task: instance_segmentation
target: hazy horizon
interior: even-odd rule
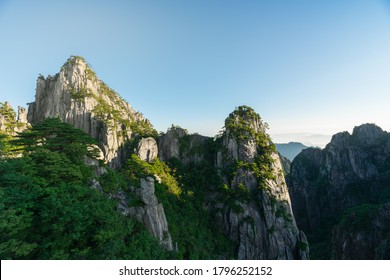
[[[101,79],[150,120],[158,131],[164,131],[173,124],[204,135],[213,136],[222,128],[226,117],[238,106],[247,105],[255,109],[270,126],[269,133],[276,143],[295,141],[323,147],[333,134],[343,131],[350,131],[356,126],[366,123],[374,123],[386,130],[390,131],[390,113],[388,106],[390,99],[390,55],[390,6],[388,0],[366,1],[353,0],[331,1],[201,1],[32,1],[0,1],[0,35],[3,41],[0,54],[1,65],[0,102],[8,101],[16,108],[34,100],[36,78],[40,75],[54,75],[71,55],[83,56]]]

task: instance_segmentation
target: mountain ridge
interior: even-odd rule
[[[334,135],[331,141],[323,150],[311,148],[302,151],[294,160],[291,165],[291,173],[288,179],[289,188],[298,225],[307,233],[311,242],[314,258],[361,259],[373,259],[388,258],[390,250],[387,244],[388,228],[390,224],[386,217],[388,210],[386,203],[390,202],[389,189],[390,134],[374,124],[363,124],[354,128],[352,134],[348,132],[341,132]],[[320,236],[325,236],[324,240],[321,244]],[[375,225],[370,221],[377,221]],[[333,244],[333,248],[328,244]]]
[[[84,171],[75,176],[83,177],[80,188],[90,188],[116,203],[116,209],[131,221],[136,220],[154,237],[159,244],[177,258],[214,258],[261,259],[309,259],[309,249],[305,235],[296,225],[279,157],[260,117],[253,109],[247,106],[239,106],[226,118],[224,131],[216,138],[197,135],[189,135],[185,130],[174,127],[159,136],[150,123],[97,77],[86,61],[82,57],[72,56],[63,66],[58,74],[46,77],[38,76],[35,100],[29,104],[27,119],[31,126],[23,135],[37,135],[33,146],[28,149],[21,147],[23,154],[11,161],[22,162],[32,156],[61,158],[70,163],[73,156],[78,158],[75,170],[95,170],[91,173]],[[47,128],[61,121],[83,131],[95,140],[102,156],[100,160],[86,156],[84,163],[79,160],[81,155],[75,155],[73,149],[79,149],[76,142],[68,147],[45,145],[68,132],[50,134]],[[62,168],[63,161],[53,161],[54,167]],[[58,125],[59,129],[71,130],[67,125]],[[57,176],[45,171],[39,176]],[[7,175],[0,170],[0,180]],[[65,182],[70,179],[60,173]],[[43,143],[43,150],[35,143]],[[17,186],[9,185],[10,191]]]

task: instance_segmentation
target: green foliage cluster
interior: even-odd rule
[[[84,58],[80,56],[76,56],[72,55],[64,64],[61,68],[61,70],[63,70],[76,65],[77,60],[80,60],[89,66],[86,61],[85,58]]]
[[[225,121],[225,131],[229,131],[239,144],[245,141],[255,141],[257,149],[257,154],[253,162],[245,162],[241,160],[237,160],[227,165],[223,171],[229,182],[232,187],[225,185],[220,189],[224,196],[225,202],[232,209],[237,212],[242,212],[243,210],[239,202],[256,202],[260,208],[261,196],[267,195],[273,209],[274,209],[276,217],[282,217],[286,222],[286,226],[292,225],[292,216],[286,211],[285,202],[278,200],[269,187],[268,182],[277,180],[277,176],[283,176],[283,171],[276,175],[273,167],[274,161],[273,155],[277,153],[276,148],[269,136],[263,131],[268,127],[265,123],[264,130],[257,128],[263,124],[260,116],[251,108],[247,106],[239,106]],[[257,180],[258,188],[250,192],[241,184],[236,184],[237,176],[244,171],[249,171],[254,175]]]
[[[13,148],[14,148],[12,144],[11,143],[12,137],[9,135],[5,133],[0,132],[0,159],[4,159],[10,156],[11,153]]]
[[[85,99],[87,97],[92,97],[94,96],[91,90],[83,87],[78,90],[72,89],[70,90],[70,94],[72,98],[73,99],[77,101],[81,101]]]
[[[136,154],[132,154],[130,159],[128,161],[124,171],[129,181],[133,183],[134,185],[138,185],[140,179],[149,176],[155,177],[157,180],[161,180],[161,183],[166,187],[168,192],[173,195],[178,196],[180,195],[182,191],[174,176],[174,170],[171,170],[165,163],[160,161],[156,158],[153,162],[149,163],[140,159]]]
[[[205,204],[210,190],[213,186],[220,184],[220,179],[213,166],[212,162],[206,161],[196,164],[192,163],[184,166],[179,160],[174,158],[169,162],[169,166],[161,162],[157,159],[150,163],[144,162],[137,155],[132,155],[123,171],[127,179],[133,185],[138,185],[140,179],[149,176],[153,176],[157,179],[155,183],[156,194],[160,202],[164,205],[164,209],[169,226],[169,230],[175,243],[177,243],[178,249],[174,254],[174,258],[179,259],[217,259],[223,256],[232,258],[233,246],[232,242],[217,229],[216,220],[205,208]],[[161,180],[160,184],[157,180]]]
[[[16,113],[11,106],[9,106],[5,103],[0,102],[0,117],[1,115],[4,119],[4,121],[3,125],[5,126],[5,130],[4,133],[6,134],[10,134],[14,133],[16,127],[17,128],[19,126],[23,126],[23,124],[19,124],[17,121],[16,117]]]
[[[170,162],[171,169],[175,170],[175,177],[182,190],[180,197],[168,196],[164,206],[173,240],[178,242],[179,246],[179,250],[177,253],[177,258],[182,259],[219,259],[223,257],[228,259],[233,258],[235,244],[221,232],[221,228],[217,221],[220,219],[214,215],[218,214],[207,209],[208,204],[213,204],[215,201],[210,200],[210,191],[218,189],[222,182],[220,177],[213,166],[213,161],[206,158],[203,162],[195,163],[191,163],[184,165],[176,159],[172,159]],[[206,150],[214,148],[211,146],[206,145]]]
[[[28,153],[34,151],[38,148],[43,150],[47,150],[55,152],[60,152],[69,158],[70,161],[77,163],[81,163],[84,159],[84,155],[91,157],[94,157],[98,155],[98,150],[93,146],[97,141],[88,135],[81,130],[75,128],[69,124],[63,122],[58,118],[48,118],[43,122],[36,125],[29,129],[18,134],[16,138],[13,142],[22,150]]]
[[[369,230],[372,226],[371,223],[377,214],[380,207],[380,205],[374,204],[361,204],[348,209],[344,213],[339,223],[339,226],[352,232],[365,231]]]
[[[225,121],[225,130],[229,130],[234,136],[238,142],[245,140],[255,139],[257,141],[263,141],[268,139],[263,139],[264,133],[262,132],[257,132],[254,126],[257,124],[261,124],[262,122],[260,115],[255,112],[251,107],[247,106],[240,106],[234,110]],[[267,128],[268,126],[266,123],[263,128]]]
[[[171,257],[144,228],[141,224],[122,215],[116,211],[116,202],[110,199],[91,188],[88,182],[95,176],[92,171],[81,159],[85,156],[93,156],[87,148],[94,143],[91,138],[77,130],[59,122],[59,119],[49,119],[20,134],[16,142],[23,145],[24,153],[23,157],[0,160],[0,259],[165,259]],[[108,173],[102,181],[103,187],[109,190],[113,189],[114,183],[121,184],[120,179],[114,174]]]
[[[149,120],[146,119],[137,121],[131,115],[130,119],[124,117],[120,110],[116,110],[101,96],[107,96],[114,101],[119,108],[123,107],[125,101],[121,100],[117,93],[112,90],[107,86],[103,83],[101,84],[100,90],[102,90],[99,97],[95,97],[98,103],[92,111],[94,114],[96,119],[104,123],[111,128],[119,133],[118,136],[126,137],[126,131],[129,130],[137,135],[145,137],[150,136],[157,137],[157,132],[152,126]],[[127,108],[122,108],[123,111],[127,111]]]

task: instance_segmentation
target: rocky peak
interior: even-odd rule
[[[291,165],[291,172],[288,182],[292,203],[298,226],[315,238],[310,242],[317,242],[315,248],[320,248],[321,242],[327,242],[330,249],[317,252],[322,258],[330,258],[332,254],[339,258],[360,258],[364,255],[370,259],[373,255],[356,254],[354,250],[364,243],[365,249],[361,249],[361,253],[372,245],[370,239],[358,229],[352,234],[350,224],[345,223],[337,230],[333,231],[336,246],[331,253],[330,248],[332,232],[332,227],[336,225],[346,211],[352,207],[365,206],[357,209],[360,216],[363,212],[359,210],[372,209],[363,205],[371,203],[375,204],[390,201],[387,188],[390,177],[389,165],[390,161],[390,135],[374,124],[365,124],[354,128],[353,133],[344,132],[334,135],[331,142],[322,150],[307,149],[301,152],[294,160]],[[327,236],[328,240],[318,241],[323,235]],[[374,240],[381,240],[380,236]],[[364,236],[364,240],[359,238]]]
[[[345,132],[341,132],[337,133],[336,134],[332,136],[331,141],[328,145],[337,146],[343,145],[348,141],[350,137],[350,133],[346,131]]]
[[[235,160],[240,160],[252,162],[257,155],[256,141],[259,140],[259,135],[265,135],[265,127],[262,122],[260,116],[251,108],[247,106],[240,106],[233,112],[229,116],[225,121],[225,131],[223,139],[223,145],[226,146],[228,158]]]
[[[24,108],[20,106],[18,106],[18,114],[17,121],[18,123],[22,123],[26,124],[28,123],[27,116],[27,112],[26,108]]]
[[[124,144],[138,134],[149,135],[154,135],[156,134],[150,123],[140,113],[136,111],[114,91],[98,78],[95,73],[84,59],[80,57],[73,56],[62,66],[60,72],[54,76],[49,76],[45,78],[41,75],[37,81],[35,101],[29,104],[29,108],[27,117],[30,123],[35,124],[40,122],[49,117],[58,117],[65,122],[72,124],[75,127],[83,130],[99,141],[99,147],[103,152],[105,160],[109,163],[111,167],[120,167],[126,156],[127,152],[125,151]]]
[[[352,136],[356,138],[361,144],[366,145],[373,145],[378,144],[380,140],[386,133],[379,127],[374,124],[364,124],[354,128],[353,131]]]
[[[225,121],[225,130],[219,139],[221,146],[216,158],[216,165],[228,190],[230,197],[236,198],[218,211],[222,212],[224,229],[227,235],[238,243],[238,259],[281,259],[308,258],[308,247],[305,235],[297,229],[292,211],[290,200],[280,160],[275,148],[265,131],[266,127],[262,122],[260,117],[252,108],[245,106],[239,106]]]
[[[199,163],[207,156],[206,153],[205,145],[207,141],[212,141],[212,138],[199,135],[200,134],[189,134],[187,130],[177,126],[172,125],[165,134],[160,137],[158,142],[159,152],[159,159],[162,161],[167,161],[173,158],[179,159],[183,164],[187,164],[191,162],[195,163]]]

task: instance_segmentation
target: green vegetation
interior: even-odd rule
[[[92,111],[94,118],[100,121],[112,130],[116,132],[118,137],[121,137],[125,140],[127,140],[128,131],[141,136],[152,136],[157,137],[157,132],[152,126],[148,120],[140,118],[140,115],[135,114],[129,117],[128,114],[128,109],[126,101],[121,98],[117,92],[116,92],[103,82],[98,79],[95,73],[87,63],[84,58],[77,56],[71,56],[66,63],[62,66],[61,70],[69,69],[67,68],[73,66],[79,61],[81,61],[87,65],[84,74],[81,80],[83,84],[69,88],[69,93],[75,102],[80,102],[88,98],[94,98],[98,103]],[[95,93],[87,87],[88,80],[97,84],[97,92]]]
[[[242,212],[242,204],[252,201],[258,201],[261,195],[268,194],[277,216],[290,220],[283,206],[279,205],[264,181],[276,179],[272,169],[274,147],[265,131],[258,131],[246,121],[248,116],[260,122],[260,117],[248,107],[240,107],[233,117],[239,119],[238,123],[227,120],[226,128],[241,141],[255,139],[258,155],[251,164],[241,161],[227,162],[225,173],[229,174],[232,186],[225,185],[214,166],[214,156],[220,147],[221,139],[197,138],[186,133],[183,137],[179,137],[180,157],[197,157],[196,161],[188,161],[185,165],[178,159],[173,159],[168,163],[161,162],[157,159],[150,163],[142,161],[138,156],[129,153],[129,158],[122,170],[112,170],[108,168],[106,173],[97,178],[94,168],[85,164],[85,157],[93,158],[97,156],[96,141],[80,130],[55,118],[48,119],[19,134],[13,140],[0,135],[0,231],[4,233],[0,238],[0,258],[5,259],[207,259],[233,258],[236,244],[222,233],[219,213],[213,205],[219,203],[237,212]],[[144,205],[134,190],[140,186],[140,179],[149,176],[155,177],[156,196],[163,205],[172,238],[178,250],[173,252],[166,252],[145,229],[142,224],[120,214],[117,210],[117,200],[108,198],[119,190],[125,193],[128,207]],[[124,137],[128,129],[135,133],[126,144],[129,151],[133,151],[141,137],[158,135],[148,121],[135,121],[138,117],[128,120],[121,113],[122,102],[112,90],[104,85],[99,88],[98,104],[94,110],[95,117],[103,123],[109,125]],[[251,193],[242,183],[233,182],[240,169],[252,172],[258,180],[259,187]],[[82,90],[71,92],[73,100],[80,101],[92,92]],[[91,188],[91,182],[96,179],[101,183],[103,193]],[[10,158],[9,153],[11,149],[21,154],[21,158]],[[119,104],[116,110],[111,107],[107,97]],[[254,224],[252,217],[246,217],[244,222]],[[267,231],[271,234],[276,230],[274,226]],[[238,136],[243,131],[244,137]]]
[[[16,117],[16,113],[13,109],[13,108],[9,106],[5,103],[0,102],[0,117],[1,115],[4,120],[4,121],[3,125],[5,126],[5,131],[3,131],[3,133],[8,134],[13,134],[15,131],[15,129],[21,126],[24,126],[24,124],[22,124],[18,123]]]
[[[118,133],[118,136],[126,138],[127,131],[131,131],[137,135],[145,137],[150,136],[157,137],[157,132],[152,126],[148,119],[136,120],[135,117],[137,116],[130,116],[130,119],[126,118],[122,113],[128,111],[128,109],[124,107],[125,101],[120,98],[117,93],[110,89],[103,83],[101,83],[100,91],[100,95],[97,97],[95,97],[98,103],[92,111],[94,115],[95,119],[99,120],[112,129]],[[107,97],[117,105],[119,109],[115,109],[106,101]]]
[[[97,143],[95,140],[81,130],[73,128],[70,124],[64,123],[58,118],[48,118],[43,122],[32,127],[32,128],[17,134],[18,135],[13,143],[21,148],[18,149],[27,152],[32,152],[38,149],[43,150],[48,150],[54,152],[59,152],[63,154],[75,163],[79,163],[83,162],[84,156],[94,157],[99,153],[93,145]]]
[[[0,132],[0,160],[8,157],[11,156],[12,151],[14,148],[12,144],[11,143],[12,138],[10,135]]]
[[[156,194],[159,200],[164,206],[165,213],[167,217],[170,232],[175,243],[177,242],[178,250],[175,254],[175,259],[216,259],[223,255],[229,258],[232,258],[233,246],[232,242],[217,229],[215,216],[214,218],[210,212],[204,209],[204,204],[206,200],[206,194],[210,189],[210,185],[218,184],[220,180],[214,169],[207,161],[197,164],[182,165],[177,159],[173,159],[168,165],[156,159],[153,163],[148,163],[141,160],[135,155],[131,156],[122,172],[129,181],[134,185],[139,185],[139,179],[148,176],[152,176],[156,178],[155,184]],[[161,183],[157,182],[161,179]]]
[[[90,68],[86,61],[83,57],[79,56],[71,56],[64,64],[61,68],[61,70],[63,70],[71,66],[74,66],[76,64],[77,60],[79,60],[86,64]]]
[[[241,207],[234,202],[253,202],[260,203],[259,196],[268,195],[270,202],[276,212],[277,217],[283,217],[288,224],[291,224],[292,218],[286,211],[283,205],[279,205],[277,209],[275,207],[278,200],[270,189],[267,182],[277,180],[275,173],[274,175],[273,162],[274,164],[273,154],[276,154],[276,149],[269,136],[265,131],[267,124],[265,124],[263,129],[257,130],[263,124],[260,116],[251,108],[247,106],[239,106],[225,121],[225,133],[230,133],[239,144],[245,141],[254,141],[257,149],[257,154],[253,162],[245,162],[241,160],[235,160],[234,162],[228,163],[223,172],[230,183],[231,187],[226,186],[221,188],[222,193],[224,193],[228,204],[236,211],[242,211]],[[238,184],[235,188],[234,186],[240,170],[252,172],[257,180],[258,186],[257,190],[250,192]],[[283,176],[282,173],[277,176]]]
[[[70,90],[70,94],[72,98],[73,99],[77,101],[81,101],[85,99],[87,97],[93,97],[93,94],[91,90],[87,88],[82,88],[78,90],[72,89]]]
[[[122,215],[116,211],[116,203],[90,187],[88,182],[95,176],[90,167],[85,165],[83,161],[84,156],[94,156],[88,147],[95,143],[90,137],[66,124],[62,123],[57,119],[49,119],[20,134],[14,142],[22,146],[23,156],[19,158],[8,158],[0,160],[0,238],[0,259],[163,259],[170,258],[171,255],[161,248],[158,243],[144,228],[141,224]],[[101,182],[106,192],[115,189],[114,184],[125,184],[118,176],[109,172]]]
[[[140,159],[137,155],[133,154],[128,161],[124,171],[128,180],[134,184],[138,184],[140,179],[148,176],[157,177],[166,188],[169,193],[178,197],[182,192],[176,180],[173,175],[174,174],[170,168],[164,163],[156,159],[151,163],[146,162]]]
[[[307,243],[303,242],[298,242],[298,243],[297,245],[300,250],[305,251],[309,248],[309,245]]]
[[[352,232],[356,232],[365,231],[369,230],[371,227],[371,223],[376,216],[377,216],[380,205],[372,204],[361,204],[348,209],[344,213],[339,223],[339,226]]]

